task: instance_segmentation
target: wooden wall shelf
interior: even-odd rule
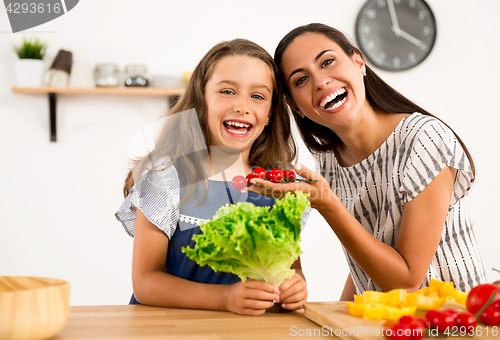
[[[163,88],[145,87],[147,88],[131,87],[103,88],[98,87],[94,88],[67,88],[45,87],[34,88],[12,87],[12,91],[15,93],[26,94],[48,94],[49,98],[50,139],[53,143],[57,140],[56,127],[56,103],[57,95],[97,95],[120,96],[162,96],[167,97],[172,104],[173,99],[181,96],[184,92],[184,88]]]

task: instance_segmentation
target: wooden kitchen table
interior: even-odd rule
[[[123,306],[92,306],[72,307],[69,318],[64,328],[53,340],[68,340],[76,339],[85,340],[136,339],[140,340],[161,339],[200,340],[233,339],[268,339],[272,340],[283,339],[304,338],[307,333],[312,334],[316,330],[317,339],[321,337],[321,327],[305,318],[302,311],[285,311],[274,308],[276,312],[268,312],[261,316],[244,316],[226,312],[152,307],[137,305],[125,305]]]

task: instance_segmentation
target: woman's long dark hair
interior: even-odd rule
[[[451,130],[463,148],[470,162],[473,174],[475,175],[475,167],[471,155],[463,142],[455,132],[444,122],[405,97],[386,83],[370,68],[366,64],[366,75],[364,79],[366,97],[369,103],[375,111],[387,113],[410,113],[419,112],[425,115],[431,116],[439,120]],[[290,44],[299,36],[306,33],[318,33],[322,34],[340,46],[344,53],[348,56],[358,53],[364,59],[364,57],[360,50],[353,45],[342,32],[329,26],[318,23],[313,23],[295,28],[289,32],[280,42],[276,48],[274,58],[284,84],[284,93],[286,97],[293,101],[292,97],[283,74],[282,65],[282,58],[285,51]],[[306,146],[313,154],[320,155],[334,150],[342,142],[336,134],[326,127],[306,118],[301,118],[298,112],[292,109],[292,112],[302,138]]]
[[[290,119],[284,99],[280,77],[274,60],[267,51],[255,43],[245,39],[236,39],[229,41],[221,42],[208,51],[195,68],[187,85],[185,93],[167,115],[168,124],[164,124],[160,132],[152,152],[142,158],[133,160],[133,165],[126,178],[123,190],[124,196],[128,195],[135,182],[145,170],[157,170],[151,168],[151,164],[166,157],[173,158],[175,167],[182,183],[202,183],[205,188],[205,198],[207,193],[207,181],[203,167],[205,161],[202,153],[183,154],[183,147],[174,136],[189,136],[200,139],[187,115],[175,115],[194,108],[203,136],[203,140],[193,141],[193,144],[211,146],[212,142],[207,120],[208,110],[205,98],[205,88],[218,62],[226,57],[235,56],[245,56],[261,60],[269,67],[273,80],[273,94],[269,122],[261,134],[254,142],[251,148],[249,159],[250,165],[254,166],[271,167],[286,166],[294,160],[296,155],[296,146],[293,140],[291,132]],[[181,205],[191,197],[195,189],[189,185],[186,193],[181,201]]]

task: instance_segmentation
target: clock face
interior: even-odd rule
[[[408,69],[417,65],[425,59],[431,51],[436,38],[436,23],[433,13],[425,1],[421,0],[368,0],[361,9],[358,15],[355,28],[357,41],[361,50],[371,63],[377,67],[390,71],[399,71]]]

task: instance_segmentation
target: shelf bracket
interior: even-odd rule
[[[49,110],[50,130],[50,140],[51,142],[55,142],[57,141],[56,128],[56,93],[48,93],[49,99]]]

